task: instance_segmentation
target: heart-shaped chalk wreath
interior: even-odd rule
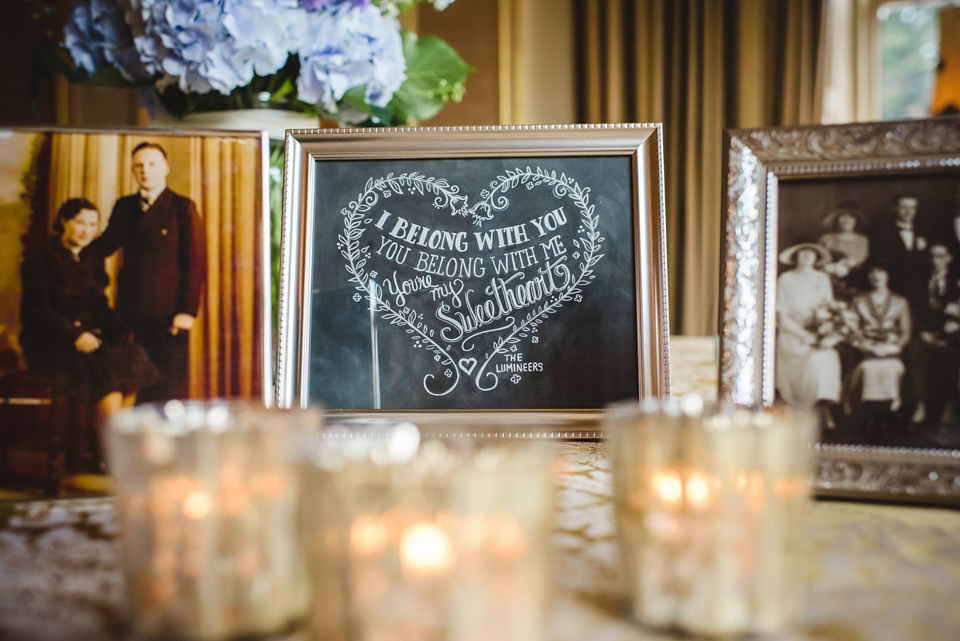
[[[546,317],[557,312],[568,301],[580,302],[583,287],[595,278],[594,267],[601,258],[600,248],[604,239],[599,232],[599,217],[589,199],[590,188],[581,188],[573,178],[537,167],[506,170],[480,193],[481,200],[471,206],[458,187],[441,178],[429,177],[415,171],[368,179],[359,197],[341,210],[345,224],[338,238],[338,247],[346,262],[345,267],[359,293],[353,297],[359,302],[364,299],[385,320],[404,329],[416,346],[431,351],[442,375],[425,374],[422,381],[425,392],[435,396],[444,396],[457,388],[463,378],[472,378],[477,389],[484,392],[494,389],[501,378],[489,368],[495,359],[517,359],[518,344],[532,335],[531,342],[538,343],[537,330]],[[362,244],[365,232],[376,225],[383,232],[382,218],[376,222],[370,212],[383,198],[403,194],[429,197],[433,208],[448,211],[452,217],[471,218],[476,229],[509,207],[509,191],[521,186],[533,190],[539,188],[548,189],[559,203],[572,202],[579,216],[576,235],[571,241],[575,248],[570,255],[577,264],[576,271],[567,266],[568,253],[550,266],[549,285],[536,288],[536,296],[527,288],[527,304],[518,306],[486,325],[461,328],[451,338],[449,327],[439,330],[425,320],[423,312],[415,307],[416,301],[396,292],[397,272],[378,281],[378,272],[365,270],[372,257],[371,243]],[[422,289],[443,288],[428,276],[418,281]],[[463,305],[460,295],[466,290],[465,296],[476,293],[457,281],[462,289],[453,298]],[[451,309],[449,305],[441,303],[436,316]],[[491,338],[482,354],[479,343]],[[522,379],[514,372],[510,379],[515,383]],[[518,368],[503,366],[503,371],[516,372]]]

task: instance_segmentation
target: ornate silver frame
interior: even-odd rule
[[[746,405],[769,405],[774,401],[775,295],[777,260],[778,191],[781,180],[804,178],[847,177],[960,172],[960,120],[951,117],[921,120],[727,131],[724,164],[728,175],[724,187],[725,221],[723,241],[720,313],[719,398]],[[817,444],[818,461],[813,486],[819,495],[892,500],[960,503],[960,450]]]
[[[288,130],[285,142],[284,196],[275,402],[282,407],[307,405],[308,354],[311,313],[309,298],[314,251],[311,241],[314,222],[315,159],[417,159],[580,156],[628,156],[631,160],[635,267],[637,286],[637,316],[640,390],[642,396],[669,394],[669,329],[668,325],[665,226],[663,191],[662,135],[660,124],[603,125]],[[541,436],[596,438],[601,407],[594,410],[518,410],[513,412],[544,419]],[[353,411],[338,410],[333,413],[346,417],[391,414],[387,410]],[[478,410],[489,415],[497,410]]]

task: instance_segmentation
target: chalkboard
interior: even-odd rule
[[[302,232],[310,247],[307,270],[309,323],[302,329],[306,400],[340,410],[592,409],[641,394],[639,289],[637,189],[635,151],[602,155],[562,154],[395,158],[331,158],[319,152],[308,159],[310,224]]]

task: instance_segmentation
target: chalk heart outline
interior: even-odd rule
[[[458,366],[467,376],[471,375],[478,363],[476,358],[471,357],[469,358],[462,358],[458,360]]]
[[[340,211],[345,221],[337,243],[350,279],[369,307],[372,296],[377,313],[392,324],[402,326],[416,346],[425,348],[435,354],[435,361],[444,371],[442,375],[426,374],[423,379],[424,390],[432,396],[444,396],[456,389],[464,375],[468,377],[476,371],[474,382],[478,390],[488,392],[499,384],[499,375],[486,370],[495,357],[509,353],[511,347],[529,337],[544,320],[574,298],[596,275],[593,268],[604,255],[599,252],[604,239],[599,232],[599,217],[589,199],[590,189],[582,187],[572,178],[563,173],[530,166],[508,170],[498,176],[480,193],[481,199],[471,206],[458,187],[441,178],[431,177],[415,171],[370,178],[357,198]],[[409,306],[396,307],[384,297],[380,287],[365,269],[371,255],[369,246],[360,246],[360,240],[373,221],[367,215],[382,199],[397,194],[432,197],[432,206],[438,210],[449,210],[450,216],[472,219],[473,224],[480,227],[509,206],[508,192],[521,186],[528,189],[548,188],[558,200],[569,199],[579,212],[579,273],[574,272],[567,287],[547,298],[525,314],[520,322],[514,321],[508,334],[497,337],[482,363],[473,357],[459,357],[450,346],[444,346],[435,337],[437,332],[422,320],[424,315]],[[473,337],[466,335],[461,344]]]

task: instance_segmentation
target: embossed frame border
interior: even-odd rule
[[[669,394],[669,326],[668,322],[664,193],[663,189],[662,133],[660,124],[619,124],[615,125],[559,125],[472,127],[288,130],[285,142],[284,196],[275,401],[281,407],[307,405],[308,351],[310,271],[313,261],[312,233],[315,183],[312,160],[485,158],[500,157],[624,156],[631,158],[632,208],[623,214],[633,216],[637,314],[638,375],[641,396],[663,396]],[[537,437],[597,438],[602,407],[588,410],[434,410],[430,413],[524,415],[524,422]],[[348,418],[370,416],[413,415],[419,410],[334,410],[335,414]],[[531,420],[540,422],[535,432]]]
[[[746,405],[770,405],[774,402],[775,293],[777,273],[778,190],[781,181],[793,178],[848,177],[960,172],[960,118],[939,118],[917,120],[740,130],[725,132],[724,222],[721,257],[719,386],[718,398]],[[817,443],[817,462],[813,479],[814,491],[821,496],[960,504],[960,450],[954,450]]]

